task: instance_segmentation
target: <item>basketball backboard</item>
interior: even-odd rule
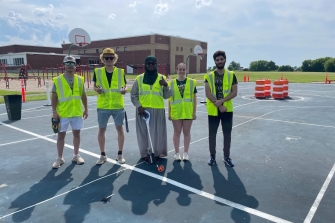
[[[203,51],[202,47],[200,45],[196,45],[194,48],[194,54],[195,54],[201,58],[199,59],[202,59]]]
[[[69,41],[73,44],[77,46],[78,46],[82,47],[87,45],[91,43],[91,40],[89,34],[84,30],[80,28],[75,28],[70,32],[68,38],[69,36]]]

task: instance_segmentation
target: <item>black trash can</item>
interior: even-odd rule
[[[22,100],[22,95],[4,95],[4,99],[9,120],[20,120],[21,118]]]

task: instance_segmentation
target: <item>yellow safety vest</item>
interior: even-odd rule
[[[56,87],[56,91],[58,99],[56,110],[60,118],[80,117],[83,115],[81,99],[84,85],[84,78],[75,74],[74,73],[73,92],[71,89],[68,83],[64,77],[64,74],[62,74],[57,77],[53,77],[53,81]]]
[[[164,108],[163,88],[164,87],[159,84],[159,82],[162,78],[166,79],[163,75],[159,74],[158,75],[156,80],[153,85],[144,84],[143,81],[144,74],[139,74],[136,79],[138,83],[139,101],[143,108]]]
[[[111,110],[118,109],[123,109],[124,107],[124,100],[123,95],[119,92],[121,91],[121,87],[125,87],[124,74],[124,70],[120,68],[114,67],[113,73],[111,81],[111,85],[109,86],[108,80],[106,75],[106,71],[105,67],[101,67],[103,68],[95,68],[96,80],[96,85],[99,85],[102,89],[102,94],[98,94],[97,107],[97,108],[102,109],[107,109]]]
[[[233,78],[234,72],[226,69],[224,71],[223,90],[223,97],[227,97],[231,92],[232,82],[233,84]],[[216,98],[216,97],[215,76],[214,71],[207,74],[205,75],[205,79],[209,85],[211,94]],[[218,116],[218,109],[207,97],[206,99],[206,108],[207,106],[208,115],[213,116]],[[226,112],[233,112],[233,102],[234,101],[230,100],[223,103],[223,105],[227,108]]]
[[[173,95],[169,98],[171,111],[170,115],[172,120],[187,119],[193,119],[194,103],[194,92],[196,85],[196,80],[190,78],[186,78],[186,83],[185,85],[183,99],[181,96],[180,92],[178,88],[176,79],[171,80],[169,84],[171,89],[173,93]]]

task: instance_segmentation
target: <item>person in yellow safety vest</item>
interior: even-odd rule
[[[196,80],[186,77],[186,65],[183,63],[179,63],[176,68],[177,78],[171,80],[169,85],[173,93],[173,95],[169,98],[168,109],[168,119],[172,121],[173,127],[174,129],[173,140],[175,151],[174,159],[178,161],[182,160],[189,160],[188,152],[191,138],[190,133],[192,123],[196,118],[196,103],[197,105],[196,96],[197,91],[196,86]],[[182,159],[179,152],[180,139],[181,131],[183,131],[184,137],[184,151]]]
[[[231,100],[237,96],[237,80],[235,75],[233,71],[230,71],[224,68],[226,61],[226,53],[223,51],[218,51],[214,53],[213,58],[216,66],[216,70],[209,73],[204,76],[205,82],[206,104],[208,115],[209,140],[209,144],[210,158],[208,162],[208,165],[212,166],[216,164],[216,138],[218,127],[221,121],[222,130],[224,138],[224,145],[223,150],[224,154],[223,161],[229,166],[233,167],[234,165],[230,157],[231,137],[232,128],[233,122],[233,100]]]
[[[58,158],[53,164],[52,168],[58,168],[66,162],[63,157],[64,141],[69,124],[71,124],[73,136],[74,154],[72,161],[82,165],[84,162],[83,158],[79,155],[80,137],[80,131],[84,126],[83,119],[88,118],[87,98],[84,83],[85,85],[84,78],[76,74],[75,75],[76,67],[76,59],[72,56],[69,55],[64,58],[63,62],[65,73],[53,78],[52,99],[52,105],[53,113],[52,118],[60,120],[60,128],[58,134],[57,142]],[[82,104],[84,107],[84,111],[82,111]]]
[[[145,73],[138,75],[135,82],[133,84],[131,92],[131,100],[137,111],[136,120],[136,129],[138,145],[141,158],[146,161],[148,149],[151,147],[148,137],[146,123],[142,118],[146,109],[150,114],[149,128],[153,146],[153,150],[157,158],[167,156],[167,136],[166,121],[164,99],[168,99],[172,94],[172,92],[166,81],[166,79],[163,75],[158,73],[157,68],[157,59],[153,56],[148,56],[145,60]]]
[[[122,153],[125,139],[123,128],[125,114],[124,105],[124,99],[123,95],[125,95],[127,91],[126,81],[124,71],[125,70],[114,66],[119,56],[110,48],[105,48],[100,56],[100,61],[106,65],[101,68],[95,68],[93,77],[94,89],[98,94],[97,105],[97,116],[99,128],[98,135],[98,139],[101,155],[95,164],[101,165],[107,161],[105,146],[106,137],[105,134],[110,116],[112,116],[118,136],[118,152],[115,159],[121,164],[126,163]]]

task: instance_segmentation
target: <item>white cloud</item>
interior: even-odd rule
[[[212,0],[196,0],[196,7],[198,8],[202,8],[204,6],[209,6],[212,2]]]
[[[129,7],[133,9],[133,12],[137,12],[136,7],[136,2],[135,0],[133,4],[129,4]]]
[[[156,5],[155,8],[154,14],[160,15],[158,16],[165,15],[169,10],[169,5],[166,3],[162,4],[164,3],[160,3]]]
[[[111,14],[107,17],[110,19],[115,19],[116,15],[115,14]]]
[[[42,38],[38,38],[34,33],[32,34],[31,34],[29,38],[24,38],[24,39],[18,36],[12,36],[6,35],[6,41],[0,41],[0,45],[23,44],[21,45],[30,45],[49,46],[60,47],[61,45],[61,41],[57,42],[53,41],[51,38],[51,34],[49,33],[45,34]]]
[[[54,8],[55,7],[51,4],[50,3],[48,7],[44,7],[36,8],[33,10],[34,14],[38,16],[44,16],[42,15],[52,14]]]
[[[59,13],[55,18],[56,19],[60,19],[58,20],[63,19],[66,17],[64,14],[63,14]]]

